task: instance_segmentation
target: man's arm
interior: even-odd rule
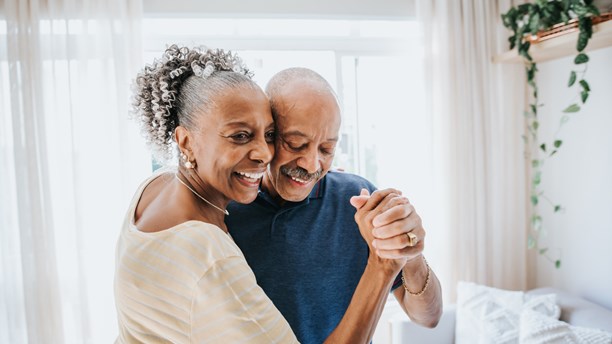
[[[407,262],[403,269],[404,280],[403,285],[394,291],[395,296],[404,310],[411,320],[423,326],[432,328],[437,325],[442,314],[442,306],[441,287],[438,279],[425,260],[419,257]],[[409,292],[405,291],[407,287]]]

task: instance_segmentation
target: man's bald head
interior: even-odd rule
[[[305,68],[290,68],[277,73],[270,81],[266,87],[277,129],[276,150],[275,155],[264,176],[262,188],[281,203],[286,201],[297,202],[304,200],[310,193],[315,185],[330,170],[339,136],[341,121],[340,108],[336,95],[328,82],[320,74]]]
[[[278,113],[278,109],[284,99],[283,95],[298,88],[303,91],[307,91],[312,92],[321,96],[327,96],[331,95],[338,102],[336,94],[330,84],[318,73],[310,69],[299,67],[293,67],[281,71],[274,75],[266,86],[265,91],[270,100],[272,111],[275,117]]]

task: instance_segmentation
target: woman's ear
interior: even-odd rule
[[[177,143],[180,153],[187,155],[190,159],[193,158],[191,143],[190,133],[185,127],[181,126],[177,126],[175,130],[175,140]]]

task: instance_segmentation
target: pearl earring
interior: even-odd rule
[[[195,164],[190,161],[189,160],[187,156],[182,152],[180,154],[181,159],[185,161],[184,163],[184,167],[188,169],[192,169],[195,168]]]

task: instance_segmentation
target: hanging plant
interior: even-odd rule
[[[550,199],[541,188],[542,168],[545,162],[556,154],[563,145],[563,141],[559,136],[561,128],[569,119],[569,115],[580,111],[581,107],[588,99],[591,89],[585,77],[589,57],[584,51],[592,35],[592,16],[599,16],[599,11],[593,4],[593,0],[537,0],[532,3],[526,3],[512,8],[502,16],[504,26],[510,29],[513,33],[509,38],[510,49],[517,48],[518,53],[524,60],[528,86],[532,89],[529,109],[525,113],[528,124],[528,134],[523,137],[527,146],[530,147],[531,173],[530,198],[532,213],[527,245],[529,249],[535,249],[542,255],[555,264],[556,269],[561,266],[561,258],[552,258],[548,252],[548,248],[540,246],[539,241],[543,227],[539,208],[541,204],[551,207],[555,214],[564,208]],[[552,141],[541,141],[538,134],[540,125],[538,117],[538,109],[544,105],[539,102],[536,80],[537,66],[529,52],[532,42],[538,38],[540,33],[560,23],[568,24],[576,21],[579,32],[576,48],[577,53],[574,59],[575,68],[570,71],[567,86],[576,88],[577,92],[575,99],[565,108]]]

